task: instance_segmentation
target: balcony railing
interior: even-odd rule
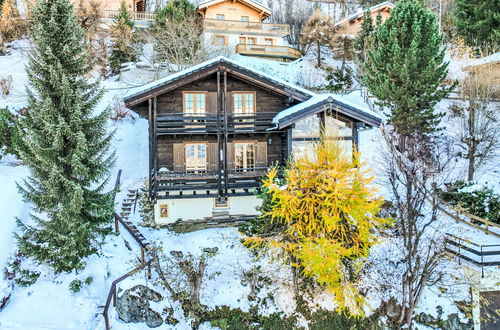
[[[205,30],[225,32],[245,32],[263,35],[270,35],[279,36],[283,37],[290,34],[290,26],[286,24],[278,24],[258,22],[249,21],[247,22],[243,21],[231,20],[222,20],[205,18],[203,24]]]
[[[155,13],[149,12],[130,12],[130,14],[132,18],[132,20],[139,21],[154,21],[156,16]],[[112,19],[116,17],[120,11],[116,10],[102,10],[102,18],[108,19]]]
[[[158,171],[154,185],[156,192],[189,192],[198,191],[203,192],[199,195],[209,194],[219,188],[218,183],[218,171],[210,170],[193,172],[187,171]],[[228,169],[228,189],[230,194],[232,189],[246,189],[251,195],[253,189],[260,187],[262,178],[267,174],[268,167],[255,167],[257,168],[237,169]]]
[[[259,112],[259,113],[238,114],[234,113],[219,116],[215,113],[197,114],[175,113],[158,115],[156,119],[157,135],[180,135],[203,134],[216,134],[219,132],[224,132],[227,125],[227,133],[246,133],[250,132],[255,133],[264,133],[270,128],[274,127],[271,120],[275,117],[276,113]]]
[[[286,46],[261,45],[259,44],[238,44],[236,47],[236,53],[241,55],[262,57],[279,58],[287,60],[295,60],[303,56],[299,50]]]

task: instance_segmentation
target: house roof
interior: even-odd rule
[[[340,95],[332,94],[318,94],[244,64],[228,58],[220,56],[164,78],[134,89],[124,97],[125,106],[132,107],[146,101],[151,98],[172,90],[193,81],[201,79],[217,72],[222,68],[228,73],[245,80],[249,80],[269,91],[273,91],[287,96],[300,103],[278,113],[273,121],[280,129],[288,126],[309,115],[323,111],[325,107],[329,107],[340,114],[365,123],[370,126],[380,126],[381,118],[375,113],[364,107],[350,102]]]
[[[174,74],[147,84],[140,87],[131,89],[131,93],[124,97],[125,104],[130,107],[145,101],[150,98],[162,94],[171,89],[177,88],[180,85],[189,83],[189,77],[193,78],[193,80],[197,80],[201,77],[208,76],[218,71],[220,67],[224,67],[225,71],[236,76],[251,77],[255,83],[261,85],[269,90],[274,90],[283,94],[287,94],[295,100],[301,102],[310,98],[314,93],[295,85],[249,66],[222,56],[215,58]]]
[[[364,14],[365,10],[360,10],[357,12],[349,16],[335,24],[335,26],[339,26],[358,18],[361,18]],[[395,6],[396,5],[391,2],[387,1],[380,3],[371,7],[368,9],[370,12],[377,11],[385,7],[394,8]]]
[[[334,94],[316,94],[308,100],[291,107],[282,111],[276,115],[273,121],[280,129],[287,127],[306,117],[323,111],[326,109],[330,109],[336,111],[340,114],[364,123],[373,127],[379,127],[382,121],[381,117],[376,113],[366,108],[350,102],[340,95]]]
[[[262,4],[252,0],[238,0],[238,1],[243,3],[250,7],[267,14],[267,16],[269,16],[273,13],[269,7],[262,5]],[[197,10],[201,10],[206,8],[223,2],[228,1],[229,0],[206,0],[208,1],[203,1],[197,6]]]

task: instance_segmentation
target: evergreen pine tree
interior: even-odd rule
[[[83,31],[77,23],[69,0],[40,0],[33,12],[31,27],[32,46],[27,69],[30,84],[27,114],[22,118],[23,142],[19,147],[20,158],[30,169],[31,176],[17,187],[25,200],[33,205],[32,224],[17,222],[22,232],[16,236],[20,253],[33,257],[37,262],[49,264],[58,272],[67,271],[84,267],[83,258],[97,252],[97,243],[100,236],[110,232],[110,227],[106,225],[111,222],[113,211],[113,191],[106,193],[104,189],[110,169],[116,157],[110,151],[111,135],[106,130],[106,124],[109,117],[109,110],[94,116],[94,109],[103,94],[99,84],[83,77],[90,72],[91,67],[83,41]]]
[[[119,73],[119,70],[122,63],[130,62],[134,62],[138,60],[139,51],[137,43],[134,43],[134,37],[133,30],[135,25],[124,1],[121,1],[119,12],[114,19],[114,22],[111,28],[111,35],[113,39],[112,50],[110,58],[110,65],[114,74]]]
[[[392,11],[390,16],[377,30],[375,36],[377,45],[368,51],[368,55],[364,67],[365,76],[364,80],[371,93],[377,97],[380,105],[390,108],[389,122],[394,125],[398,133],[406,136],[418,132],[425,134],[436,131],[442,115],[434,112],[434,107],[438,101],[447,96],[452,87],[440,87],[447,74],[448,63],[444,62],[445,51],[443,45],[443,37],[439,32],[435,16],[430,12],[417,0],[400,1]]]
[[[454,11],[455,17],[455,25],[459,34],[464,38],[466,43],[470,46],[479,46],[483,48],[494,52],[498,50],[500,42],[500,4],[498,0],[455,0],[455,7]]]

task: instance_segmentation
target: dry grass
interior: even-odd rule
[[[13,79],[11,75],[8,75],[8,76],[4,78],[5,77],[0,78],[0,90],[2,95],[9,95],[12,89]]]

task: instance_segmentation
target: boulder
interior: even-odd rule
[[[118,298],[116,307],[119,318],[126,323],[146,323],[147,327],[154,328],[158,327],[163,324],[163,320],[160,314],[150,308],[149,301],[158,302],[162,300],[162,296],[157,292],[143,285],[137,285],[132,288],[127,290]]]

